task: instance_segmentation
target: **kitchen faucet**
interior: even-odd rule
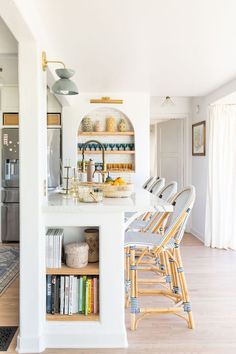
[[[102,182],[105,182],[106,165],[105,160],[105,149],[103,144],[96,140],[89,140],[83,144],[82,151],[82,172],[85,172],[85,160],[84,156],[85,154],[85,150],[88,144],[91,143],[97,143],[100,147],[102,151],[102,161],[103,165],[102,167],[102,171],[99,172],[102,174]]]

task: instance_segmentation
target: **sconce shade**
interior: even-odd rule
[[[55,82],[52,87],[52,91],[56,94],[61,95],[74,95],[78,94],[78,89],[76,85],[70,78],[71,77],[74,75],[75,71],[71,69],[64,68],[62,69],[56,69],[56,74],[61,78]]]

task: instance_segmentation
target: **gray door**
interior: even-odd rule
[[[10,203],[8,204],[3,204],[1,208],[1,231],[2,241],[5,242],[19,241],[19,204],[15,203]]]
[[[49,128],[47,131],[47,162],[48,184],[48,188],[54,188],[58,187],[61,183],[61,131],[62,130],[58,129]]]

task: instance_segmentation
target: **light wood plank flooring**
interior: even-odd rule
[[[174,316],[153,316],[141,321],[137,331],[133,332],[129,331],[129,316],[127,311],[127,327],[128,331],[129,348],[125,349],[96,349],[92,350],[86,349],[60,350],[52,349],[44,351],[47,354],[71,354],[75,353],[82,354],[147,354],[171,354],[169,353],[194,354],[200,353],[209,354],[230,354],[236,353],[236,252],[231,251],[217,250],[204,247],[201,242],[190,235],[185,235],[182,248],[182,253],[194,314],[196,328],[193,331],[188,329],[185,322]],[[18,323],[18,300],[17,296],[18,288],[18,283],[16,280],[7,291],[0,299],[0,325],[8,324],[15,325]],[[13,353],[14,344],[13,342],[8,352]],[[145,298],[145,304],[150,303],[150,299]],[[160,303],[160,297],[156,300]]]

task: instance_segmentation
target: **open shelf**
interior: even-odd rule
[[[107,169],[107,172],[114,173],[135,173],[135,171],[130,169]]]
[[[46,270],[46,274],[49,275],[99,275],[99,262],[95,262],[97,263],[87,263],[89,264],[85,267],[81,268],[71,268],[63,264],[61,268],[47,268]],[[73,316],[68,316],[71,317]]]
[[[106,152],[105,150],[105,155],[112,154],[135,154],[135,151],[133,150],[129,150],[125,151],[123,150],[117,151],[119,150],[112,150],[114,151],[107,150]],[[87,154],[92,154],[92,155],[96,154],[100,154],[101,156],[102,152],[101,150],[97,151],[92,150],[90,151],[91,150],[86,150],[85,152],[85,156]],[[82,154],[82,151],[80,150],[77,151],[79,152],[77,153]]]
[[[55,314],[56,315],[47,314],[46,316],[46,320],[51,321],[99,321],[99,315],[91,314],[87,315],[81,314],[65,315]]]
[[[78,136],[134,136],[134,131],[118,132],[111,132],[103,131],[101,132],[79,132]]]

